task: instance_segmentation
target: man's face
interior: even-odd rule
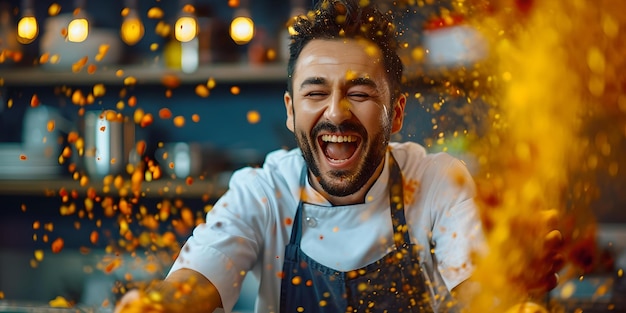
[[[399,105],[394,106],[390,103],[391,99],[390,88],[386,76],[380,51],[372,42],[340,39],[338,40],[313,40],[304,47],[295,66],[293,77],[293,95],[285,93],[285,103],[287,111],[287,126],[295,135],[297,142],[303,153],[309,169],[326,193],[336,197],[344,197],[355,193],[373,182],[372,177],[383,160],[391,133],[398,131],[401,127],[405,98],[401,96],[397,101]]]

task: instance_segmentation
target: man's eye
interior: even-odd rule
[[[313,91],[315,92],[310,92],[305,95],[308,97],[316,97],[325,96],[326,94],[325,92]]]
[[[368,96],[370,95],[363,93],[352,93],[354,94],[349,94],[348,97],[357,100],[364,100],[370,97]]]

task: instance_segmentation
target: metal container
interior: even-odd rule
[[[108,175],[113,175],[122,174],[128,162],[130,153],[134,146],[135,142],[134,124],[130,121],[125,120],[123,116],[112,110],[105,110],[103,111],[91,111],[85,112],[84,119],[84,131],[85,149],[83,158],[85,168],[89,176],[93,178],[102,178]]]

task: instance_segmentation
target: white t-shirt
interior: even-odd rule
[[[231,312],[238,298],[244,276],[249,272],[260,282],[255,312],[279,312],[281,277],[285,245],[289,242],[293,220],[300,198],[305,202],[303,209],[302,250],[319,263],[337,270],[346,271],[359,268],[378,260],[394,248],[393,233],[387,185],[389,170],[386,162],[380,177],[368,192],[365,203],[346,206],[333,206],[307,183],[301,191],[300,178],[305,163],[299,149],[279,150],[268,154],[262,168],[244,168],[234,173],[229,184],[229,189],[216,203],[207,216],[206,223],[198,226],[183,247],[170,272],[183,268],[190,268],[203,274],[216,286],[221,296],[225,312]],[[475,187],[472,178],[462,162],[444,153],[428,154],[418,143],[390,143],[390,148],[403,174],[404,182],[405,213],[412,243],[421,245],[420,256],[427,273],[437,289],[445,293],[469,277],[472,269],[469,253],[483,242],[482,229],[474,201]]]

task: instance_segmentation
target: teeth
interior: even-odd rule
[[[322,137],[322,141],[327,142],[339,143],[348,142],[354,142],[358,141],[356,136],[348,135],[344,136],[330,135],[323,135]]]

